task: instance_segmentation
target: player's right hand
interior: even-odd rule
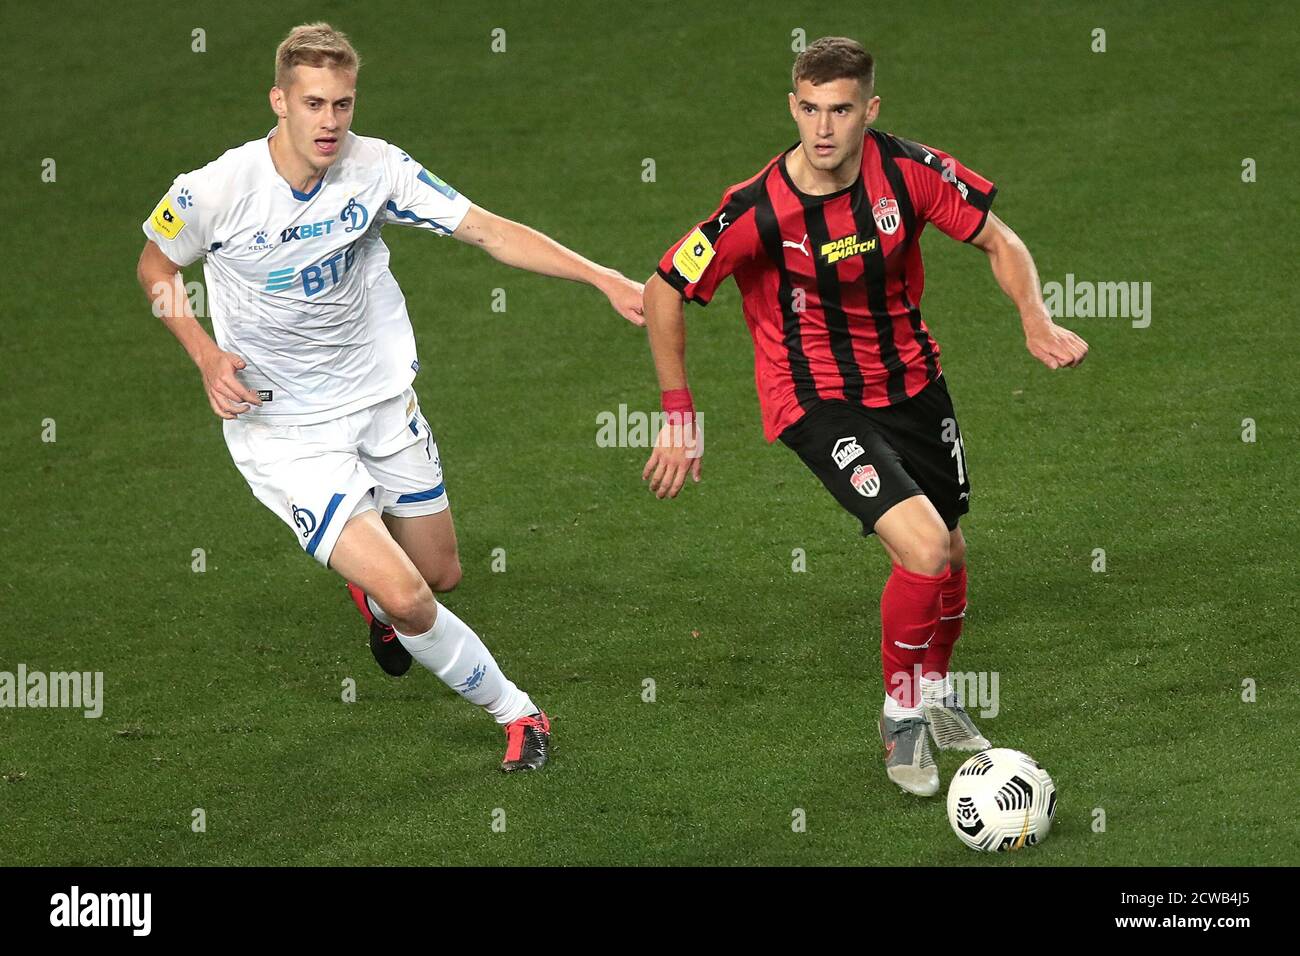
[[[199,365],[205,389],[212,409],[220,418],[230,420],[249,410],[250,406],[260,406],[262,402],[255,393],[242,384],[234,373],[246,367],[245,361],[237,354],[215,349],[206,355]]]
[[[1057,325],[1049,319],[1042,323],[1026,329],[1026,346],[1033,356],[1051,369],[1076,367],[1086,359],[1089,348],[1087,342],[1070,330]]]
[[[654,449],[643,470],[642,478],[650,482],[649,488],[659,499],[676,497],[684,485],[688,472],[697,484],[701,479],[701,462],[703,450],[702,428],[698,422],[693,421],[687,424],[666,424],[657,435]]]

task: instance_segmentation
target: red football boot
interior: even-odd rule
[[[550,725],[546,714],[540,712],[519,718],[503,727],[507,737],[507,750],[500,769],[506,772],[541,769],[548,761],[550,748]]]

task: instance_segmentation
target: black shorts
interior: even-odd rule
[[[781,433],[780,440],[795,451],[845,509],[861,520],[864,535],[872,534],[876,521],[895,504],[920,493],[928,497],[949,530],[957,527],[959,517],[969,511],[970,486],[961,434],[945,380],[942,375],[913,397],[891,407],[872,408],[840,401],[824,401],[806,413],[804,417]]]

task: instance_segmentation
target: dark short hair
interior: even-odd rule
[[[854,39],[843,37],[823,37],[814,41],[797,57],[792,70],[792,90],[796,88],[800,80],[808,80],[816,85],[844,78],[857,79],[867,97],[873,96],[875,73],[873,56]]]

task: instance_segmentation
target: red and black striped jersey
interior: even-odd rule
[[[954,239],[970,242],[983,226],[997,189],[993,183],[938,150],[869,128],[865,137],[860,177],[849,187],[823,196],[806,195],[796,187],[785,166],[790,149],[773,159],[755,176],[726,190],[718,209],[666,252],[657,273],[690,301],[707,304],[724,278],[733,275],[743,297],[743,311],[755,344],[755,376],[767,441],[773,441],[819,402],[836,399],[878,408],[903,402],[940,376],[939,351],[919,312],[925,277],[918,239],[927,221]]]

